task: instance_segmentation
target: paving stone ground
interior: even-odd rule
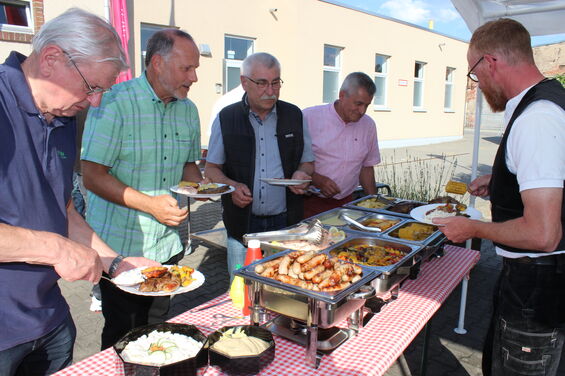
[[[453,332],[458,323],[461,288],[456,289],[436,314],[430,323],[430,337],[428,351],[427,374],[433,376],[471,376],[480,375],[481,351],[490,313],[492,290],[501,265],[500,259],[494,254],[492,243],[484,241],[482,245],[482,254],[479,263],[471,272],[468,289],[465,323],[467,334],[461,335]],[[171,317],[203,303],[227,291],[229,278],[226,269],[226,254],[224,250],[209,247],[194,240],[192,244],[193,253],[184,257],[181,263],[195,267],[206,276],[206,285],[192,292],[174,297],[172,301]],[[69,283],[61,280],[60,286],[70,306],[78,331],[74,357],[75,363],[99,351],[101,330],[103,325],[102,314],[89,311],[91,285],[84,282]],[[462,179],[470,177],[472,135],[467,132],[462,140],[448,143],[407,148],[409,154],[429,158],[439,155],[458,155],[457,176]],[[191,202],[191,232],[221,227],[221,208],[219,202]],[[419,375],[424,333],[420,333],[386,375],[391,376]],[[495,151],[498,134],[482,135],[479,168],[480,173],[487,173]],[[478,207],[488,215],[487,203],[478,201]],[[393,152],[398,155],[403,155],[404,151],[398,149]],[[385,156],[393,151],[382,150]]]

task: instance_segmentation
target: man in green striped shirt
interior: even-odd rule
[[[196,69],[199,65],[199,51],[191,36],[180,30],[168,29],[157,32],[148,42],[145,73],[138,78],[115,85],[110,92],[104,95],[101,105],[89,112],[84,131],[81,156],[84,181],[88,194],[87,221],[101,238],[123,256],[143,256],[165,264],[178,262],[184,254],[179,235],[175,229],[188,215],[188,208],[179,208],[176,199],[170,195],[169,188],[181,180],[202,181],[202,175],[194,162],[200,158],[200,127],[197,108],[186,96],[191,84],[197,81]],[[132,328],[149,323],[162,321],[168,309],[169,299],[142,297],[125,293],[105,281],[100,283],[102,298],[102,311],[106,320],[102,335],[102,349],[111,346],[123,335]]]

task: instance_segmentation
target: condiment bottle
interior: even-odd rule
[[[239,309],[243,309],[244,305],[245,285],[243,278],[240,276],[235,276],[230,286],[229,295],[232,301],[233,306]],[[237,264],[235,268],[239,270],[242,266],[241,264]]]
[[[260,241],[256,239],[248,241],[248,247],[245,260],[245,264],[246,266],[254,262],[254,261],[262,259],[262,252],[260,246]],[[244,290],[244,304],[242,309],[242,313],[246,316],[250,314],[250,310],[251,302],[249,296],[248,286],[246,285]]]

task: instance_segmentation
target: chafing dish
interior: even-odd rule
[[[362,234],[364,236],[370,235],[375,236],[383,235],[384,233],[389,232],[398,227],[402,225],[406,220],[403,218],[398,217],[384,214],[376,213],[367,213],[355,220],[363,225],[365,221],[374,220],[388,220],[396,222],[392,226],[383,229],[379,232],[375,231],[366,231],[357,227],[353,225],[348,225],[345,229],[349,232],[353,232]]]
[[[312,217],[306,220],[317,219],[325,226],[333,226],[337,227],[346,226],[347,224],[345,221],[339,218],[340,214],[344,214],[355,220],[364,216],[367,214],[359,210],[355,210],[343,208],[335,208]]]
[[[399,230],[414,223],[427,226],[431,226],[432,225],[423,224],[419,222],[411,220],[406,220],[406,221],[384,233],[382,238],[394,241],[400,241],[424,246],[423,247],[421,254],[423,260],[428,260],[433,255],[442,256],[443,246],[447,240],[444,234],[435,226],[435,231],[425,238],[420,240],[412,240],[399,237]]]
[[[344,206],[345,208],[375,212],[378,210],[384,210],[393,205],[399,200],[397,199],[388,197],[378,194],[374,195],[368,195],[355,200],[348,203]]]
[[[404,253],[404,257],[397,263],[386,266],[363,266],[366,268],[380,272],[377,278],[373,279],[371,284],[375,289],[376,297],[385,297],[390,291],[392,300],[397,297],[400,284],[411,275],[414,279],[419,271],[420,262],[422,257],[418,254],[423,250],[423,245],[412,244],[384,239],[375,237],[356,237],[337,244],[328,250],[331,255],[337,254],[339,249],[349,247],[361,245],[391,247]]]
[[[380,195],[369,195],[344,205],[344,207],[358,210],[362,210],[379,213],[403,217],[404,218],[411,218],[410,214],[410,210],[415,207],[427,204],[419,201],[401,199],[399,198],[391,198]],[[364,200],[374,199],[390,203],[387,205],[383,205],[382,207],[370,208],[359,206]],[[404,205],[406,210],[397,210]]]
[[[270,278],[264,277],[255,272],[255,265],[289,254],[291,250],[281,252],[251,264],[238,270],[235,274],[244,278],[249,288],[252,314],[251,319],[252,324],[259,324],[265,321],[265,310],[282,315],[263,324],[264,326],[275,333],[300,343],[306,346],[306,363],[316,369],[319,359],[316,355],[318,350],[329,350],[338,346],[350,337],[356,334],[362,325],[363,309],[365,300],[374,296],[375,289],[366,285],[379,276],[380,271],[362,266],[362,275],[361,279],[342,290],[333,292],[320,292],[305,289]],[[329,329],[332,333],[332,338],[319,338],[318,329]],[[348,320],[349,327],[345,329],[333,328],[344,319]]]

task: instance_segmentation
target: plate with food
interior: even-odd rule
[[[126,292],[137,295],[150,296],[168,296],[185,293],[193,290],[199,287],[204,283],[205,279],[204,275],[200,272],[187,266],[169,265],[154,267],[141,267],[124,272],[112,279],[118,288]]]
[[[304,179],[306,180],[299,179],[295,179],[273,178],[260,178],[260,180],[271,185],[280,186],[295,186],[300,185],[306,183],[310,183],[312,179]]]
[[[410,213],[411,217],[420,222],[429,224],[433,224],[437,226],[442,226],[431,222],[435,218],[444,218],[458,216],[463,216],[471,219],[478,220],[482,218],[481,212],[474,208],[447,203],[446,204],[440,203],[425,205],[412,209]]]
[[[205,184],[185,181],[181,181],[178,185],[171,187],[170,190],[175,193],[185,195],[189,197],[200,198],[212,198],[220,196],[224,194],[231,193],[236,189],[234,187],[229,185],[218,183],[207,183]]]

